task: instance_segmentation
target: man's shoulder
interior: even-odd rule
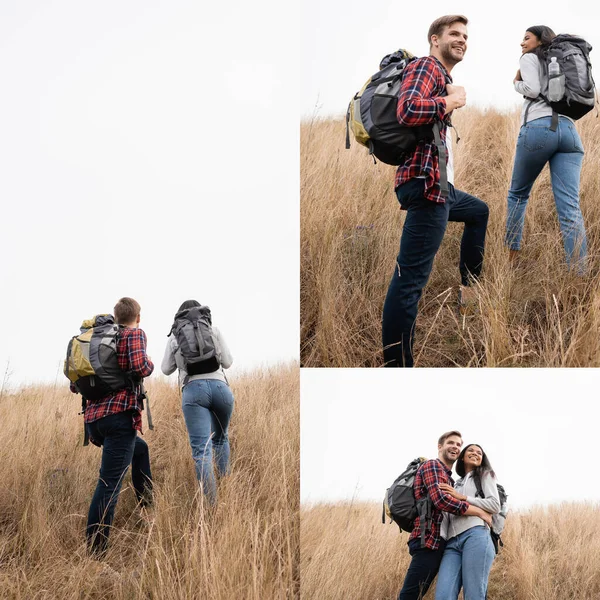
[[[421,464],[418,470],[421,471],[427,470],[438,469],[440,468],[440,463],[438,459],[428,459]]]
[[[120,327],[120,339],[123,341],[138,339],[136,340],[146,340],[146,335],[144,331],[140,328],[124,327]]]

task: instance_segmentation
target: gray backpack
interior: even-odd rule
[[[382,521],[385,525],[386,515],[397,524],[401,531],[412,532],[414,528],[416,518],[420,516],[421,547],[424,547],[424,541],[426,529],[431,529],[432,519],[432,503],[429,496],[418,501],[414,497],[414,484],[416,473],[420,467],[427,459],[420,457],[410,462],[404,471],[386,491],[383,502]]]
[[[183,363],[182,368],[190,375],[206,374],[218,370],[220,366],[220,357],[213,336],[211,313],[207,306],[200,306],[183,310],[177,313],[169,335],[174,334]]]
[[[592,67],[589,56],[592,46],[582,38],[567,34],[561,34],[556,36],[544,51],[540,60],[543,73],[541,98],[551,106],[553,111],[551,130],[555,131],[558,124],[558,115],[564,115],[576,120],[582,117],[594,108],[596,101],[596,89],[592,74]],[[553,61],[558,67],[556,74],[551,72]],[[551,87],[558,95],[553,97]]]

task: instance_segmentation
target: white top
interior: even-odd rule
[[[523,104],[521,112],[521,126],[525,124],[525,114],[528,104],[529,108],[527,116],[527,122],[544,117],[552,115],[552,108],[543,99],[538,97],[541,93],[547,95],[547,89],[543,89],[543,69],[538,57],[535,53],[530,52],[522,55],[520,59],[520,69],[522,81],[514,81],[514,89],[520,94],[526,97]],[[569,117],[562,116],[567,118],[573,122]]]
[[[491,514],[497,514],[500,510],[500,502],[497,487],[497,482],[495,477],[487,473],[482,477],[481,485],[485,498],[476,497],[477,489],[474,481],[472,477],[472,472],[468,472],[466,476],[458,480],[455,485],[456,491],[467,496],[467,502],[482,509]],[[466,516],[456,515],[444,512],[441,530],[441,535],[444,539],[448,540],[473,527],[483,525],[488,526],[481,518],[474,516]]]
[[[189,376],[188,382],[199,379],[216,379],[228,383],[223,370],[231,367],[233,360],[231,353],[222,335],[218,329],[212,326],[213,339],[221,367],[214,372]],[[170,375],[179,367],[179,383],[182,388],[184,385],[184,381],[187,376],[187,372],[183,368],[183,361],[176,339],[172,333],[168,338],[164,356],[161,365],[161,370],[166,375]]]

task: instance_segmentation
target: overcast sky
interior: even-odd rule
[[[373,0],[367,4],[360,0],[304,0],[303,5],[303,47],[301,101],[301,113],[303,117],[345,114],[350,99],[377,70],[380,58],[402,47],[419,56],[429,55],[427,35],[430,24],[438,17],[449,14],[464,14],[468,19],[468,47],[464,60],[453,69],[452,74],[455,83],[466,88],[468,105],[492,106],[505,110],[521,104],[522,98],[514,90],[512,82],[519,66],[520,43],[527,28],[534,25],[547,25],[557,33],[581,34],[595,49],[591,55],[592,63],[600,64],[600,5],[592,3],[566,3],[556,0],[533,1],[506,0],[500,3],[465,0],[445,2],[408,3],[395,0]]]
[[[597,501],[600,496],[600,479],[593,473],[598,453],[597,399],[591,391],[599,388],[600,372],[596,369],[471,369],[406,370],[401,373],[392,369],[301,369],[301,502],[307,503],[356,499],[381,503],[386,490],[412,459],[421,456],[436,458],[438,437],[448,430],[460,430],[465,444],[479,443],[488,456],[500,482],[505,486],[512,508],[521,508],[567,501]]]
[[[1,222],[0,369],[9,365],[11,385],[54,380],[71,336],[76,334],[83,319],[112,310],[120,296],[132,296],[142,304],[142,326],[148,334],[150,356],[159,363],[174,314],[183,300],[194,298],[211,307],[215,321],[233,352],[235,368],[249,369],[259,365],[295,359],[298,355],[299,261],[298,107],[288,92],[295,81],[285,54],[273,50],[293,42],[295,34],[270,26],[283,18],[280,4],[275,1],[208,3],[191,0],[108,0],[100,3],[69,0],[8,1],[0,3],[0,174]]]

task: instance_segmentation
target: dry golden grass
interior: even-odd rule
[[[484,276],[479,287],[479,315],[463,320],[457,314],[458,258],[462,224],[450,223],[420,304],[416,330],[415,365],[422,367],[466,366],[479,367],[600,367],[600,137],[600,121],[592,112],[577,124],[586,151],[581,180],[581,206],[587,231],[591,273],[583,280],[567,273],[547,166],[535,184],[528,207],[520,266],[511,269],[503,242],[506,202],[519,125],[518,115],[462,108],[453,118],[461,139],[455,151],[456,187],[483,199],[490,207]],[[404,216],[393,191],[395,168],[381,163],[374,165],[365,148],[355,143],[350,151],[344,149],[345,124],[340,120],[314,120],[301,125],[301,365],[308,367],[381,367],[381,317],[383,304],[396,259]]]
[[[299,369],[293,365],[245,374],[232,381],[236,404],[231,424],[232,474],[220,482],[218,506],[212,514],[200,499],[177,388],[164,382],[148,383],[155,429],[143,435],[149,445],[155,488],[156,517],[152,525],[140,520],[128,474],[119,500],[106,563],[122,575],[116,578],[102,572],[102,563],[86,557],[84,535],[87,512],[97,478],[101,451],[97,447],[81,447],[82,417],[77,416],[79,399],[62,386],[29,388],[0,397],[0,421],[2,425],[0,463],[0,597],[14,599],[167,599],[285,599],[298,597],[299,525]]]
[[[504,545],[492,566],[487,600],[597,600],[600,596],[600,521],[597,507],[589,504],[563,504],[544,509],[536,508],[526,512],[509,514],[503,536]],[[303,600],[396,600],[410,561],[407,546],[408,534],[400,533],[396,525],[381,525],[381,507],[373,504],[318,505],[301,509],[301,596]],[[426,598],[434,599],[433,586]]]

